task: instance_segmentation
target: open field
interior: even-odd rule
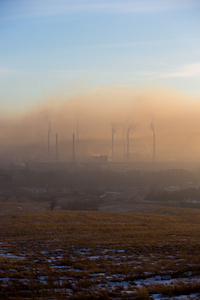
[[[150,212],[143,213],[139,212],[98,212],[76,211],[37,211],[40,207],[30,209],[30,205],[18,208],[19,203],[1,204],[0,229],[0,299],[200,299],[200,260],[199,256],[200,246],[200,210],[185,208],[151,206]],[[7,210],[2,207],[7,204]]]

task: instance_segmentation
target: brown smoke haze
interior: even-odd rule
[[[48,160],[48,131],[49,133],[49,147],[51,160],[55,157],[56,132],[58,136],[58,152],[60,161],[70,160],[72,155],[72,135],[75,134],[76,146],[76,154],[80,157],[95,155],[111,155],[112,147],[112,131],[114,135],[114,151],[116,160],[123,160],[126,150],[127,129],[129,132],[129,149],[131,159],[147,161],[152,159],[153,143],[153,134],[151,126],[151,121],[155,130],[156,142],[156,160],[200,160],[200,99],[187,95],[183,95],[170,89],[156,89],[145,87],[138,89],[123,87],[112,87],[100,89],[83,94],[68,98],[62,93],[43,100],[41,104],[34,107],[25,113],[16,115],[1,115],[0,127],[1,155],[2,159],[21,159]]]

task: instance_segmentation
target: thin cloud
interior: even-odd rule
[[[53,71],[54,76],[57,77],[57,76],[60,77],[60,76],[66,78],[72,78],[70,79],[82,77],[84,73],[85,74],[89,72],[85,70],[71,70],[59,69],[61,70],[57,70]]]
[[[72,2],[70,1],[60,0],[62,1],[48,1],[48,5],[50,4],[49,11],[53,8],[55,13],[62,12],[81,12],[88,11],[105,12],[128,13],[137,13],[152,12],[156,12],[172,10],[179,10],[191,8],[196,7],[200,7],[200,5],[197,1],[193,0],[167,0],[169,1],[163,0],[136,0],[132,1],[128,0],[122,1],[114,1],[110,2],[106,1],[82,1],[78,0]],[[46,5],[47,3],[46,1],[38,1],[38,2]]]
[[[40,0],[30,1],[25,0],[17,1],[17,6],[15,1],[11,1],[9,5],[9,9],[6,9],[6,17],[4,13],[1,19],[10,18],[28,18],[33,17],[61,15],[69,13],[121,13],[154,13],[158,12],[167,11],[181,10],[200,7],[200,2],[193,0],[136,0],[114,1],[110,2],[97,0],[95,1],[87,0],[89,1],[74,0],[73,2],[68,0]]]
[[[190,77],[194,77],[200,75],[200,63],[195,63],[193,64],[188,64],[174,70],[170,71],[163,72],[157,71],[147,71],[125,72],[120,72],[121,75],[126,76],[132,76],[132,80],[152,80],[166,78]],[[71,76],[85,74],[92,74],[108,76],[118,76],[119,73],[117,71],[97,70],[56,70],[55,73],[58,74]]]
[[[127,47],[131,47],[143,45],[155,44],[159,44],[176,43],[181,43],[196,42],[200,42],[200,39],[162,39],[164,40],[158,39],[160,40],[145,40],[132,42],[122,43],[103,44],[90,45],[86,46],[82,46],[82,48],[110,48]]]
[[[195,63],[193,64],[189,64],[184,66],[179,69],[178,69],[171,73],[164,75],[162,76],[165,77],[191,77],[195,76],[200,75],[200,63]]]
[[[19,72],[15,71],[17,70],[7,68],[0,67],[0,77],[8,76],[10,75],[14,75]]]
[[[163,73],[161,72],[154,72],[142,71],[137,73],[137,77],[141,80],[141,79],[146,80],[151,80],[158,79],[164,77]]]
[[[138,76],[143,79],[146,80],[146,79],[151,80],[162,78],[171,78],[188,77],[192,77],[199,76],[200,74],[200,63],[195,63],[193,64],[188,64],[174,70],[170,72],[152,72],[144,71],[138,72]]]
[[[59,12],[61,8],[62,9],[67,12],[68,11],[82,11],[80,12],[89,11],[105,12],[130,13],[156,12],[159,11],[187,9],[191,7],[195,7],[200,6],[196,1],[182,0],[150,0],[152,1],[146,0],[138,0],[132,1],[114,1],[110,2],[100,1],[88,1],[84,3],[83,1],[74,1],[74,4],[64,1],[53,1],[49,4],[56,9],[55,12]]]
[[[82,70],[57,70],[54,72],[59,73],[75,74],[85,72]]]

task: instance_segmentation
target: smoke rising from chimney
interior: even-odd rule
[[[180,160],[200,159],[200,123],[199,119],[200,105],[200,98],[195,98],[188,95],[183,95],[172,90],[147,88],[137,89],[123,87],[112,87],[108,88],[103,88],[80,95],[75,96],[67,99],[65,92],[60,91],[58,95],[52,96],[51,99],[44,99],[40,104],[33,107],[27,112],[15,114],[0,113],[0,140],[1,144],[0,153],[0,159],[24,156],[27,151],[32,159],[44,159],[47,155],[47,132],[50,142],[50,135],[55,136],[57,132],[59,136],[59,158],[67,159],[71,160],[71,146],[72,134],[77,131],[76,117],[81,115],[81,121],[78,125],[81,133],[79,137],[79,149],[80,155],[91,155],[96,153],[110,155],[111,149],[111,132],[113,135],[113,152],[118,157],[123,157],[122,148],[125,132],[123,136],[123,127],[130,132],[134,114],[134,121],[137,125],[134,129],[134,152],[139,153],[141,160],[150,159],[148,153],[146,144],[152,146],[152,135],[149,129],[149,125],[152,119],[152,115],[156,115],[156,123],[159,128],[159,139],[156,145],[156,159],[167,160],[175,159]],[[152,123],[151,129],[154,134],[155,130]],[[115,119],[115,123],[110,122]]]

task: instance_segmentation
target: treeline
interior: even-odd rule
[[[187,170],[167,170],[153,171],[137,170],[126,172],[112,172],[108,170],[100,171],[102,170],[95,171],[91,171],[86,169],[82,169],[77,171],[71,170],[57,170],[37,172],[32,170],[22,170],[12,175],[12,183],[21,186],[32,186],[45,187],[48,183],[49,187],[67,187],[79,185],[86,185],[91,186],[106,185],[129,186],[159,186],[180,185],[186,182],[198,182],[200,173]]]

